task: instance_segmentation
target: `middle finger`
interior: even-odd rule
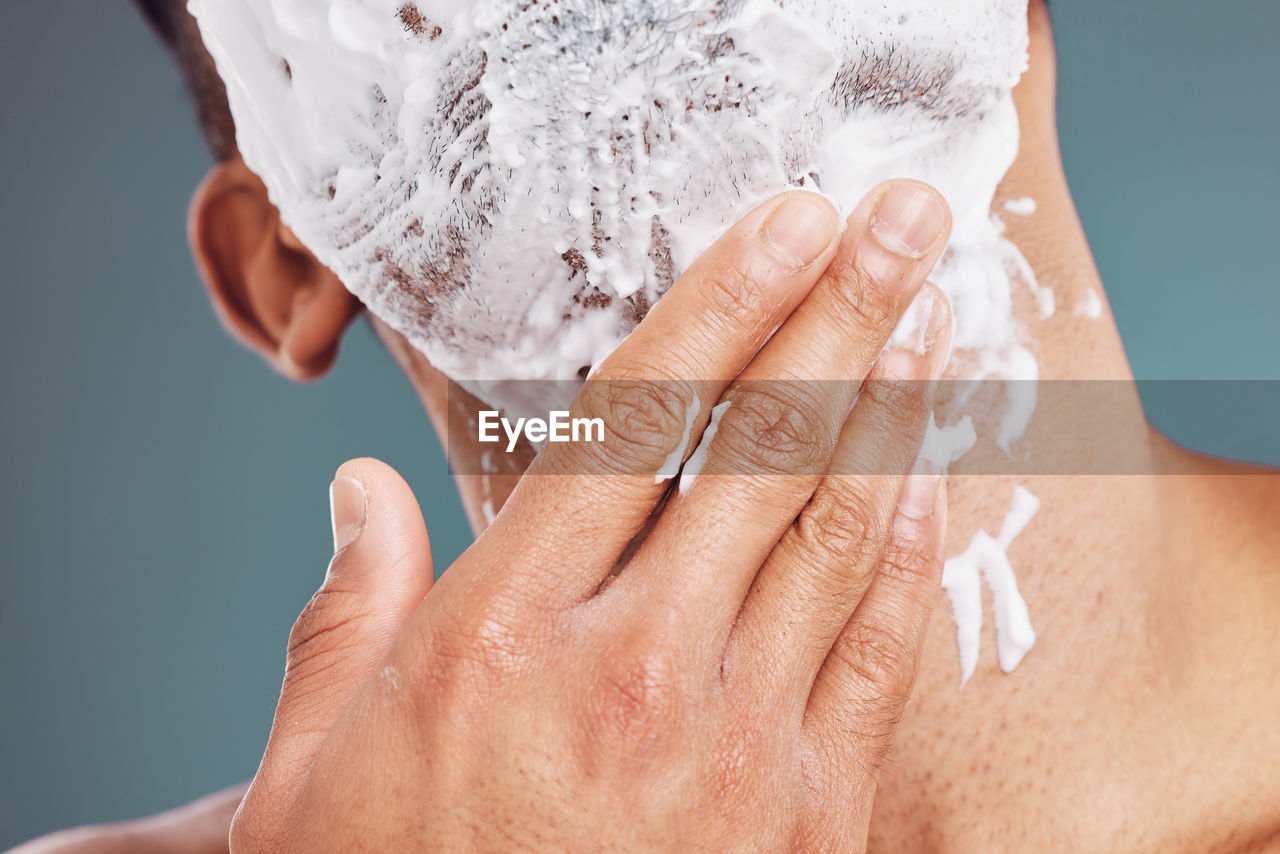
[[[915,181],[894,181],[876,188],[854,211],[834,261],[805,300],[728,390],[717,433],[705,451],[705,470],[723,475],[682,480],[680,490],[620,581],[659,588],[658,595],[698,614],[700,628],[708,618],[726,635],[760,566],[807,502],[825,471],[859,388],[906,309],[920,289],[944,249],[950,225],[949,209],[936,190]]]

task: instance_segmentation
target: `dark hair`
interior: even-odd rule
[[[201,130],[212,153],[220,160],[227,160],[237,155],[234,121],[228,103],[225,87],[204,44],[195,21],[186,8],[186,0],[133,0],[134,5],[146,19],[157,36],[173,55],[193,100]]]

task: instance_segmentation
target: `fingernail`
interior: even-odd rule
[[[954,318],[948,301],[928,287],[925,292],[929,301],[927,309],[929,313],[924,325],[924,335],[922,345],[926,354],[930,355],[932,368],[931,375],[933,379],[940,379],[949,360],[954,323]]]
[[[927,519],[934,514],[941,475],[941,471],[935,462],[923,459],[918,459],[911,472],[907,477],[898,504],[898,512],[906,517],[917,520]]]
[[[772,212],[762,228],[762,235],[769,250],[779,261],[795,269],[805,268],[823,254],[832,241],[835,230],[835,216],[831,207],[817,198],[798,195],[788,199]]]
[[[920,355],[927,355],[933,350],[944,331],[949,331],[949,314],[945,305],[932,288],[925,287],[913,302],[900,325],[900,330],[892,339],[894,344],[911,350]]]
[[[909,183],[897,183],[892,186],[879,202],[872,216],[871,230],[877,241],[891,252],[913,259],[920,259],[933,247],[946,223],[945,207],[936,193],[920,185]]]
[[[365,529],[367,510],[367,493],[362,483],[346,475],[335,478],[330,488],[331,516],[335,554],[353,543]]]
[[[929,379],[929,362],[914,348],[895,346],[882,353],[879,358],[876,371],[880,378],[879,382],[900,384],[923,383]]]

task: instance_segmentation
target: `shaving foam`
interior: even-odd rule
[[[966,684],[975,671],[978,659],[983,615],[981,581],[985,580],[992,594],[997,637],[997,654],[1001,669],[1007,673],[1012,672],[1034,645],[1036,638],[1026,603],[1021,594],[1007,553],[1014,540],[1027,526],[1039,510],[1040,500],[1022,485],[1015,488],[1010,507],[998,535],[993,537],[985,531],[976,532],[964,553],[945,561],[942,583],[950,601],[956,625],[961,667],[961,685]]]
[[[700,411],[700,401],[699,397],[695,391],[692,401],[686,409],[684,430],[679,444],[666,459],[655,475],[654,484],[665,482],[675,477],[680,473],[685,453]]]
[[[678,493],[682,495],[689,491],[705,466],[708,456],[711,443],[718,431],[720,421],[724,414],[731,407],[731,401],[725,401],[712,408],[709,423],[692,455],[682,468],[678,484]]]

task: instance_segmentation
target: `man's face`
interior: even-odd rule
[[[534,5],[503,0],[458,4],[452,0],[305,0],[195,0],[190,4],[227,86],[245,160],[265,181],[286,223],[369,307],[445,372],[500,405],[519,395],[487,381],[574,379],[605,357],[716,234],[756,202],[791,185],[822,191],[846,211],[874,184],[888,177],[916,177],[938,185],[956,209],[954,245],[936,278],[957,304],[959,345],[1006,349],[1016,342],[1008,317],[983,309],[966,330],[963,303],[1008,303],[1007,247],[989,217],[992,195],[1017,151],[1017,124],[1009,94],[1026,63],[1026,5],[1022,0],[855,2],[748,0],[588,0]]]

